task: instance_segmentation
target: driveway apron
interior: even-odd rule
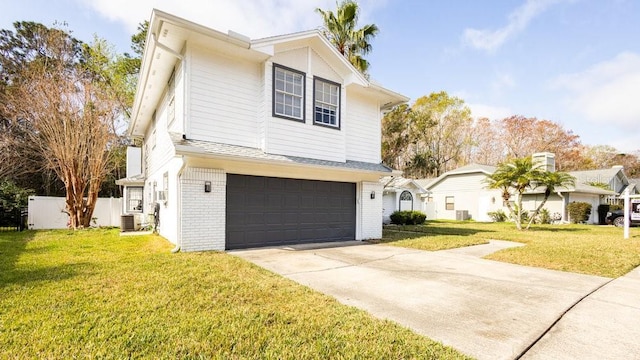
[[[478,359],[514,359],[533,343],[569,308],[582,297],[611,280],[606,278],[522,266],[481,259],[475,253],[482,255],[490,248],[467,252],[445,251],[432,252],[381,245],[371,245],[358,242],[346,242],[331,246],[311,246],[267,248],[235,251],[230,253],[309,287],[334,297],[340,302],[366,310],[376,317],[392,320],[430,338],[441,342]],[[546,349],[533,347],[532,351],[539,350],[542,357]],[[505,244],[498,244],[496,250]]]

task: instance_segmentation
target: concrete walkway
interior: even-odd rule
[[[583,297],[612,279],[522,266],[481,259],[486,254],[515,244],[493,242],[463,249],[431,252],[381,245],[365,245],[359,242],[334,243],[328,246],[298,246],[234,251],[230,253],[336,298],[340,302],[363,309],[378,317],[392,320],[479,359],[515,359],[539,338],[572,306]],[[622,358],[640,358],[640,346],[631,342],[629,336],[637,338],[640,316],[637,309],[640,298],[640,275],[635,272],[630,276],[611,282],[572,310],[536,345],[525,356],[529,359],[587,358],[611,358],[611,354],[627,354]],[[617,329],[609,342],[601,332]],[[616,343],[614,337],[623,340]],[[584,348],[583,343],[593,348]]]

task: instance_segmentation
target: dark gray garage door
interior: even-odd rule
[[[228,174],[227,179],[226,206],[226,249],[235,249],[262,246],[303,243],[348,240],[355,239],[356,206],[355,201],[356,183],[349,183],[305,180]]]

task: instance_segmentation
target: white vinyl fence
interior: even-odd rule
[[[58,197],[30,196],[28,208],[28,229],[62,229],[67,228],[68,220],[68,215],[64,212],[65,206],[65,198]],[[121,198],[98,198],[93,215],[96,220],[96,226],[120,226],[120,218],[122,206],[121,203]]]

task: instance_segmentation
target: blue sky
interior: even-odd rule
[[[361,0],[361,23],[375,23],[382,30],[373,43],[373,52],[367,57],[372,64],[371,77],[385,86],[415,99],[435,91],[444,90],[465,100],[477,117],[500,118],[515,115],[548,119],[559,123],[580,136],[583,143],[589,145],[612,145],[622,152],[640,151],[640,0],[443,0],[439,1]],[[210,0],[206,1],[142,0],[1,0],[0,28],[10,29],[15,20],[39,21],[46,25],[65,20],[78,39],[89,41],[95,33],[113,43],[120,52],[129,51],[130,38],[139,22],[149,18],[154,7],[222,31],[232,30],[254,38],[311,29],[321,25],[320,17],[313,11],[316,7],[334,9],[335,0]]]

